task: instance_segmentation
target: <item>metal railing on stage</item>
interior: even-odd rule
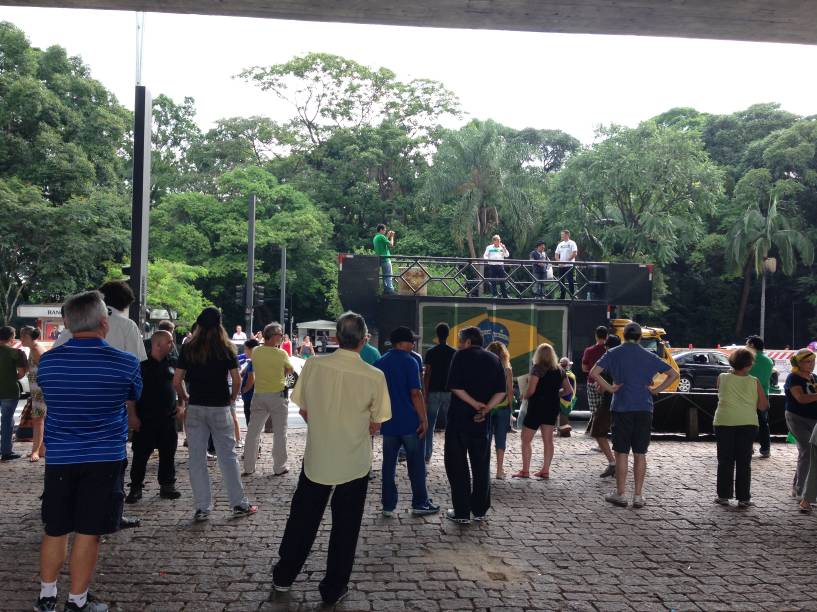
[[[608,272],[610,263],[578,261],[567,263],[530,260],[506,259],[498,264],[479,258],[409,256],[391,255],[393,285],[398,295],[432,296],[473,298],[495,295],[499,298],[516,299],[551,299],[575,301],[604,301],[607,296]]]

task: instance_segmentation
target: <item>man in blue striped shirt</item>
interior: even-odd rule
[[[71,297],[64,305],[64,320],[73,338],[44,354],[39,363],[38,381],[50,409],[45,424],[46,461],[42,514],[45,529],[40,556],[41,590],[35,611],[56,610],[57,580],[67,554],[68,533],[75,532],[70,565],[71,581],[68,600],[63,608],[67,612],[107,612],[108,606],[87,596],[97,559],[100,536],[117,530],[124,498],[123,475],[128,427],[139,430],[140,423],[135,410],[135,402],[141,394],[142,384],[139,362],[135,356],[110,346],[104,339],[109,328],[108,313],[101,292],[91,291]]]

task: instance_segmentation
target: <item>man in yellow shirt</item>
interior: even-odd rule
[[[288,472],[287,461],[286,438],[289,401],[287,395],[285,376],[293,369],[288,354],[280,348],[284,330],[280,323],[274,322],[266,325],[263,331],[264,345],[253,349],[253,360],[254,391],[251,416],[245,440],[244,465],[244,475],[251,475],[255,470],[260,434],[267,419],[271,416],[273,428],[273,471],[275,476],[280,476]]]
[[[378,431],[381,423],[391,419],[391,407],[388,389],[383,372],[365,363],[359,356],[367,333],[364,318],[349,311],[338,319],[336,329],[339,349],[330,355],[309,360],[305,363],[292,397],[308,425],[307,439],[302,470],[292,501],[289,516],[279,551],[280,558],[273,570],[273,586],[276,592],[287,592],[307,560],[331,493],[332,521],[326,574],[318,588],[326,605],[334,605],[347,594],[364,509],[372,458],[370,437]]]

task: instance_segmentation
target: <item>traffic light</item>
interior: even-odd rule
[[[289,318],[289,313],[288,308],[285,307],[283,313],[283,319],[285,319],[281,322],[286,326],[288,324]]]
[[[263,285],[257,283],[254,287],[255,302],[260,304],[265,301],[265,289]]]
[[[244,303],[244,285],[235,285],[235,300],[236,304],[241,305]]]

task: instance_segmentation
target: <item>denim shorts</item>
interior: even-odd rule
[[[652,419],[652,411],[639,411],[627,412],[613,411],[612,416],[612,440],[613,450],[618,453],[628,454],[631,449],[634,454],[646,454],[650,443]]]

